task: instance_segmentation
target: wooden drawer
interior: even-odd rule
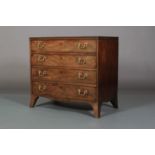
[[[97,46],[96,40],[86,39],[65,39],[67,40],[63,39],[57,40],[58,39],[53,39],[51,40],[32,40],[31,43],[31,48],[32,52],[46,53],[55,52],[86,52],[96,52]]]
[[[32,65],[36,65],[51,66],[68,67],[87,68],[96,68],[96,56],[92,56],[76,55],[44,55],[36,54],[32,54],[31,60],[32,64]]]
[[[96,71],[94,70],[83,70],[69,69],[71,70],[63,69],[57,69],[53,68],[51,69],[40,67],[34,68],[32,68],[32,80],[35,81],[42,80],[51,81],[70,82],[81,83],[96,84]]]
[[[66,99],[80,100],[91,101],[96,101],[96,88],[94,87],[79,86],[75,85],[64,84],[52,83],[34,82],[32,85],[32,89],[33,93],[38,95],[39,96],[49,96],[53,98]]]

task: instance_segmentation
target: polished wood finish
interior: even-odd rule
[[[73,67],[80,68],[96,68],[96,56],[92,55],[90,55],[92,56],[88,55],[58,55],[53,54],[51,55],[35,54],[32,54],[31,61],[32,59],[32,65],[38,65],[54,67],[54,66],[63,67],[71,67],[75,68]]]
[[[118,37],[39,37],[37,38],[30,38],[30,52],[31,60],[30,58],[31,68],[31,94],[30,107],[34,107],[39,96],[50,98],[60,101],[75,102],[82,102],[89,103],[91,106],[95,117],[99,118],[101,115],[101,108],[102,102],[106,102],[110,101],[114,108],[118,108],[117,94],[118,80]]]
[[[99,71],[98,78],[98,82],[99,88],[98,86],[99,92],[99,100],[100,104],[104,101],[106,102],[111,101],[113,105],[114,108],[118,108],[117,98],[118,76],[118,38],[104,38],[100,37],[99,40],[99,45],[98,50],[103,52],[98,52],[98,64],[99,62],[98,69],[98,73]]]
[[[89,70],[71,69],[59,68],[61,69],[54,68],[38,67],[33,67],[32,70],[32,80],[35,81],[48,81],[61,82],[65,82],[82,83],[95,84],[96,86],[96,70]]]
[[[54,51],[58,53],[61,52],[95,52],[97,44],[96,45],[96,40],[80,39],[49,39],[44,40],[40,39],[40,40],[39,39],[31,41],[31,48],[32,52],[36,53],[40,53],[41,52],[45,54],[46,53],[50,53],[54,52]]]
[[[33,85],[33,89],[32,92],[38,96],[52,96],[53,98],[68,99],[76,99],[84,101],[89,101],[93,102],[96,101],[97,96],[96,95],[96,89],[95,87],[81,86],[68,84],[56,83],[39,82],[35,82],[31,85]]]

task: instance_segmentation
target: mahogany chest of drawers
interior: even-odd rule
[[[39,96],[49,98],[60,101],[75,102],[87,103],[91,105],[93,112],[95,117],[100,117],[102,103],[110,101],[114,108],[118,108],[117,97],[118,73],[118,37],[43,37],[37,38],[30,38],[30,53],[31,75],[31,96],[30,107],[34,107],[35,104]]]

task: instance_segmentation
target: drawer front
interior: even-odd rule
[[[37,65],[52,66],[67,67],[65,66],[70,67],[91,68],[96,68],[96,56],[83,56],[77,55],[79,56],[71,55],[44,55],[36,54],[32,54],[31,61],[32,61],[32,65]]]
[[[47,53],[54,52],[96,52],[97,45],[96,40],[86,39],[78,40],[80,39],[72,39],[64,40],[66,39],[59,40],[55,40],[51,39],[53,40],[35,40],[31,41],[31,48],[32,52],[40,52],[45,53],[49,52]]]
[[[96,84],[96,71],[84,70],[77,70],[73,69],[69,70],[65,69],[56,69],[52,68],[54,69],[40,68],[32,68],[32,77],[33,81],[38,80],[44,80],[53,81],[68,82],[83,83]]]
[[[79,86],[73,85],[69,85],[54,83],[52,84],[40,82],[34,82],[33,85],[33,94],[35,94],[39,96],[48,96],[58,99],[56,98],[62,99],[66,99],[81,100],[96,101],[96,88],[92,87]]]

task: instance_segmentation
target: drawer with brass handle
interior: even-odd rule
[[[96,61],[96,56],[92,55],[84,56],[86,55],[80,56],[82,55],[54,55],[56,54],[52,55],[46,55],[36,54],[32,54],[31,61],[33,66],[34,65],[40,65],[54,67],[58,66],[61,67],[68,67],[85,68],[89,68],[91,69],[96,68],[97,60]]]
[[[80,80],[87,80],[88,77],[88,73],[87,72],[78,72],[78,79],[80,79]],[[96,79],[95,82],[96,82]],[[94,77],[95,77],[95,76]],[[95,78],[94,78],[95,79]]]
[[[82,100],[86,100],[95,101],[96,99],[96,87],[91,87],[81,86],[66,84],[51,83],[41,82],[33,82],[33,93],[34,93],[40,96],[48,95],[53,97],[54,98],[72,99],[77,100],[75,99]]]
[[[81,56],[77,57],[77,62],[79,65],[83,65],[86,64],[86,59],[83,57],[79,57]]]
[[[97,41],[92,39],[77,39],[63,40],[65,39],[57,40],[56,39],[50,40],[46,39],[44,40],[35,40],[31,42],[31,49],[34,53],[37,52],[42,52],[46,53],[57,52],[57,53],[62,52],[96,52],[97,46]]]
[[[38,63],[42,63],[46,61],[47,57],[48,56],[42,55],[38,55],[37,57],[37,61]]]
[[[47,76],[47,71],[45,70],[38,70],[37,73],[38,71],[38,76],[40,77],[44,77]]]
[[[38,84],[38,91],[40,92],[44,92],[46,90],[47,86],[44,84]]]
[[[39,49],[44,49],[46,46],[46,42],[44,41],[38,41],[34,44],[36,44],[36,48]]]
[[[32,70],[32,80],[35,81],[41,80],[44,81],[48,81],[63,82],[74,83],[78,83],[95,84],[96,86],[96,70],[87,70],[71,69],[62,69],[50,68],[37,67],[33,67]]]
[[[87,96],[89,95],[89,91],[87,89],[83,89],[82,91],[82,89],[78,89],[78,95],[80,96],[84,96],[82,97]]]
[[[87,49],[88,47],[88,43],[86,42],[82,42],[84,43],[79,42],[78,44],[78,48],[81,49]]]

